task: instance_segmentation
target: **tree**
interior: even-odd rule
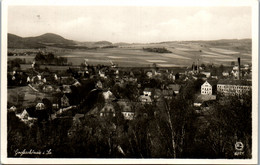
[[[244,95],[239,99],[235,96],[227,97],[218,101],[212,108],[212,113],[207,119],[209,126],[207,129],[206,141],[210,149],[214,151],[214,156],[218,158],[235,158],[234,152],[235,152],[234,146],[236,142],[241,141],[245,146],[244,150],[244,155],[239,157],[246,158],[251,158],[252,156],[252,125],[252,103],[251,94],[249,95]]]

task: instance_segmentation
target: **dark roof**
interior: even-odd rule
[[[176,91],[180,90],[181,86],[177,84],[169,84],[168,87],[169,88],[175,91]]]
[[[151,88],[145,88],[144,91],[152,92],[154,90]]]
[[[242,85],[251,86],[252,84],[250,81],[242,80],[226,79],[220,79],[217,84],[221,84],[232,85]]]
[[[206,83],[206,81],[212,86],[217,85],[218,81],[215,79],[209,79],[205,81]]]

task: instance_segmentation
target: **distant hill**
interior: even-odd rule
[[[250,51],[252,43],[252,39],[224,39],[220,40],[188,41],[167,41],[163,42],[146,44],[142,43],[132,43],[132,44],[121,42],[114,44],[108,41],[88,42],[82,42],[70,40],[63,37],[59,35],[51,33],[47,33],[39,36],[31,37],[21,37],[14,34],[8,33],[8,48],[19,48],[23,49],[38,48],[54,47],[74,49],[91,49],[102,48],[125,47],[123,46],[132,47],[159,47],[174,48],[177,44],[196,43],[200,48],[195,49],[200,49],[210,47],[227,47],[228,49],[241,50]]]
[[[94,42],[94,45],[99,46],[109,46],[113,45],[111,42],[107,41],[97,41],[99,42]]]
[[[34,37],[30,37],[24,38],[25,41],[36,42],[34,43],[49,44],[60,44],[71,45],[75,45],[75,42],[73,40],[69,40],[64,38],[63,37],[56,34],[51,33],[47,33],[39,36]]]
[[[77,46],[84,46],[90,48],[100,47],[104,47],[113,46],[113,43],[112,43],[108,41],[99,41],[95,42],[76,42],[77,44]]]
[[[62,46],[71,46],[75,45],[75,42],[71,40],[68,40],[58,35],[50,33],[47,33],[40,36],[32,37],[22,37],[12,34],[9,33],[8,36],[8,48],[44,48],[49,45]]]
[[[26,40],[24,40],[26,39],[19,36],[12,34],[8,34],[8,48],[44,48],[45,46],[34,41]]]
[[[113,45],[114,44],[108,41],[88,42],[80,42],[66,39],[63,37],[59,35],[51,33],[47,33],[39,36],[31,37],[23,37],[25,38],[12,34],[8,33],[8,48],[44,48],[47,46],[58,47],[62,48],[79,49],[84,49],[95,48],[113,46]]]

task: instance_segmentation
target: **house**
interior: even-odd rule
[[[216,79],[218,79],[218,76],[211,76],[211,78]]]
[[[121,87],[125,86],[124,85],[124,82],[126,82],[122,79],[118,79],[115,81],[115,85],[117,85]]]
[[[80,70],[77,72],[80,77],[83,77],[85,73],[85,72],[81,70]]]
[[[173,90],[175,94],[179,94],[181,86],[177,84],[169,84],[167,87],[168,89]]]
[[[145,88],[143,92],[144,95],[147,96],[151,96],[152,94],[152,88]]]
[[[37,119],[37,116],[35,112],[35,107],[31,107],[26,109],[25,109],[21,112],[23,113],[16,114],[16,115],[21,121],[30,126],[32,126]]]
[[[76,80],[74,84],[73,85],[77,87],[81,86],[81,83],[80,82]]]
[[[30,77],[28,75],[27,79],[27,83],[30,83],[31,81]]]
[[[18,109],[14,106],[13,106],[9,108],[9,110],[14,112]]]
[[[209,82],[208,84],[208,81],[204,82],[201,86],[201,94],[204,95],[212,95],[212,86]]]
[[[122,115],[123,115],[125,120],[133,120],[135,115],[135,113],[132,107],[131,106],[130,102],[127,100],[120,100],[117,102],[120,107]]]
[[[216,86],[217,82],[216,80],[208,80],[204,82],[201,86],[201,94],[204,95],[210,95],[215,94],[216,90]]]
[[[63,93],[71,93],[72,92],[70,86],[71,85],[64,85],[62,86],[63,88]]]
[[[104,74],[106,73],[100,70],[99,71],[99,76],[103,78],[107,78],[108,77]]]
[[[47,85],[43,87],[43,91],[46,92],[52,92],[54,90],[52,86],[51,85]]]
[[[70,106],[69,99],[65,94],[64,94],[62,98],[61,99],[61,107],[69,107]]]
[[[100,117],[115,117],[115,110],[113,105],[109,103],[105,103],[105,106],[101,109],[99,115],[100,113]]]
[[[163,98],[168,99],[168,100],[172,99],[174,95],[174,91],[170,89],[166,90],[162,90],[162,94]]]
[[[59,104],[55,103],[54,104],[53,102],[52,107],[54,110],[58,110],[59,108]]]
[[[96,88],[101,89],[103,88],[103,85],[101,81],[98,81],[96,84]]]
[[[38,103],[35,108],[37,109],[35,110],[45,110],[45,105],[42,103]]]
[[[203,71],[204,72],[199,72],[202,74],[206,76],[206,78],[209,78],[211,76],[211,72],[207,72]]]
[[[227,71],[223,71],[222,74],[222,76],[227,77],[229,76],[229,72]]]
[[[146,95],[148,96],[144,95],[141,95],[139,98],[139,99],[142,103],[143,104],[152,104],[152,100],[150,96]]]
[[[146,73],[147,77],[152,78],[153,77],[153,73],[152,72],[148,72]]]
[[[30,115],[26,109],[25,109],[21,112],[23,113],[17,114],[15,115],[24,122],[26,122],[30,120],[36,120],[38,119],[34,116],[30,116]]]
[[[171,72],[168,76],[168,79],[175,81],[175,74],[174,76]]]
[[[244,80],[240,80],[226,79],[220,79],[217,85],[217,92],[224,95],[231,95],[235,96],[235,95],[239,96],[243,94],[249,93],[252,89],[252,82]]]
[[[106,90],[108,91],[104,91],[102,94],[106,102],[107,101],[111,101],[116,99],[116,98],[110,90]]]

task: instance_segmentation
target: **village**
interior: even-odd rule
[[[222,72],[217,74],[215,68],[211,67],[207,67],[203,64],[193,63],[191,67],[184,69],[180,72],[176,72],[174,69],[162,69],[153,64],[151,68],[139,69],[132,69],[120,68],[111,62],[111,66],[97,65],[99,66],[90,66],[86,59],[83,65],[77,68],[70,67],[67,71],[60,72],[50,71],[46,68],[42,70],[35,67],[35,61],[32,65],[32,68],[23,71],[16,68],[9,70],[8,77],[8,85],[17,86],[27,86],[36,93],[44,93],[52,96],[51,99],[37,97],[37,101],[28,107],[15,105],[10,102],[8,104],[8,111],[14,111],[17,117],[26,124],[31,125],[37,120],[44,121],[53,120],[58,117],[70,117],[74,120],[78,120],[86,115],[94,115],[100,118],[112,118],[118,115],[118,110],[115,110],[115,105],[120,106],[119,110],[125,120],[133,120],[138,114],[147,115],[147,112],[138,112],[138,107],[145,107],[145,105],[151,105],[161,108],[160,103],[166,100],[170,101],[182,92],[184,83],[190,81],[198,81],[200,85],[195,88],[196,93],[190,93],[190,95],[194,95],[193,106],[197,113],[201,113],[209,108],[211,103],[223,96],[239,96],[251,92],[252,84],[251,86],[252,68],[247,64],[241,66],[239,57],[237,64],[229,68],[229,70],[225,70],[223,66],[220,66]],[[99,99],[95,102],[86,102],[92,99],[86,98],[92,93]],[[87,88],[82,85],[88,85],[87,93],[82,91]],[[87,103],[92,106],[86,106]]]

